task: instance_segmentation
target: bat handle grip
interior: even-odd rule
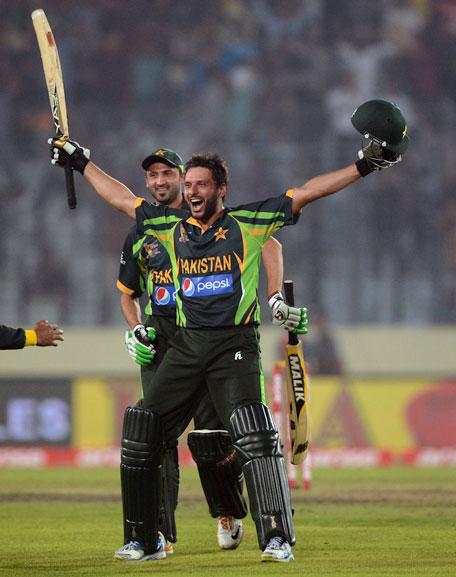
[[[70,160],[66,159],[64,166],[65,174],[66,185],[67,197],[68,205],[70,209],[75,209],[77,205],[73,171]]]
[[[284,287],[285,299],[287,303],[291,306],[294,306],[294,296],[293,281],[291,280],[285,280],[284,283]]]
[[[294,299],[293,280],[284,280],[284,286],[285,300],[288,305],[294,306]],[[298,344],[299,342],[298,336],[292,332],[288,332],[288,344],[294,346]]]

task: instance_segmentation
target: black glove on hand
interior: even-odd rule
[[[59,138],[53,138],[48,140],[48,143],[51,144],[51,163],[55,166],[63,167],[68,158],[73,169],[83,174],[86,166],[90,159],[90,150],[82,147],[76,141],[57,139]]]
[[[363,177],[375,171],[379,171],[383,168],[387,168],[401,161],[402,158],[400,154],[394,152],[385,147],[379,142],[373,139],[372,139],[358,152],[359,160],[355,163],[360,174]]]

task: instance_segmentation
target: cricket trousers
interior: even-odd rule
[[[185,430],[201,400],[208,391],[209,395],[224,429],[230,431],[230,416],[236,407],[253,402],[264,402],[264,380],[261,367],[259,337],[257,327],[250,325],[245,326],[211,329],[192,329],[178,328],[170,341],[168,350],[156,371],[154,377],[144,390],[143,406],[161,416],[164,426],[166,439],[177,438]]]
[[[256,326],[247,326],[218,329],[177,329],[144,397],[143,406],[161,419],[165,440],[175,439],[185,430],[201,399],[207,391],[224,428],[230,433],[244,473],[250,500],[252,516],[256,524],[259,547],[264,550],[269,539],[276,535],[282,535],[293,546],[295,539],[292,518],[290,490],[278,432],[270,411],[265,404],[263,375],[261,365],[259,335]]]
[[[141,368],[141,380],[143,396],[147,396],[148,391],[153,388],[152,384],[154,380],[157,370],[166,354],[168,350],[169,344],[179,330],[176,325],[175,316],[149,316],[146,321],[146,326],[154,328],[157,334],[156,339],[153,344],[156,352],[153,362],[149,365]],[[216,411],[206,387],[202,387],[197,396],[199,400],[198,404],[193,414],[195,429],[211,429],[209,430],[223,429],[224,427]],[[169,393],[169,387],[165,385],[162,393],[167,396]],[[144,406],[144,402],[142,399],[138,406]]]

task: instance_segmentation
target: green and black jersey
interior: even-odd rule
[[[176,319],[176,303],[170,256],[164,248],[155,237],[147,235],[138,235],[136,224],[130,230],[124,242],[120,260],[120,264],[117,285],[118,289],[134,298],[139,298],[146,290],[149,299],[144,311],[147,315],[171,317]]]
[[[159,240],[169,253],[173,270],[179,326],[190,328],[238,326],[261,323],[257,292],[262,248],[267,239],[283,226],[296,223],[298,216],[292,214],[292,201],[293,189],[284,195],[231,209],[226,209],[221,216],[208,230],[204,231],[197,220],[188,216],[187,212],[162,206],[154,206],[142,199],[137,200],[136,214],[138,233],[150,235]]]

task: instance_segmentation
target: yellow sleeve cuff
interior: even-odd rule
[[[125,285],[118,280],[117,281],[117,288],[122,292],[128,295],[129,296],[133,295],[134,291],[125,286]]]
[[[23,346],[33,346],[37,344],[37,335],[35,331],[36,330],[25,330],[25,345]]]

